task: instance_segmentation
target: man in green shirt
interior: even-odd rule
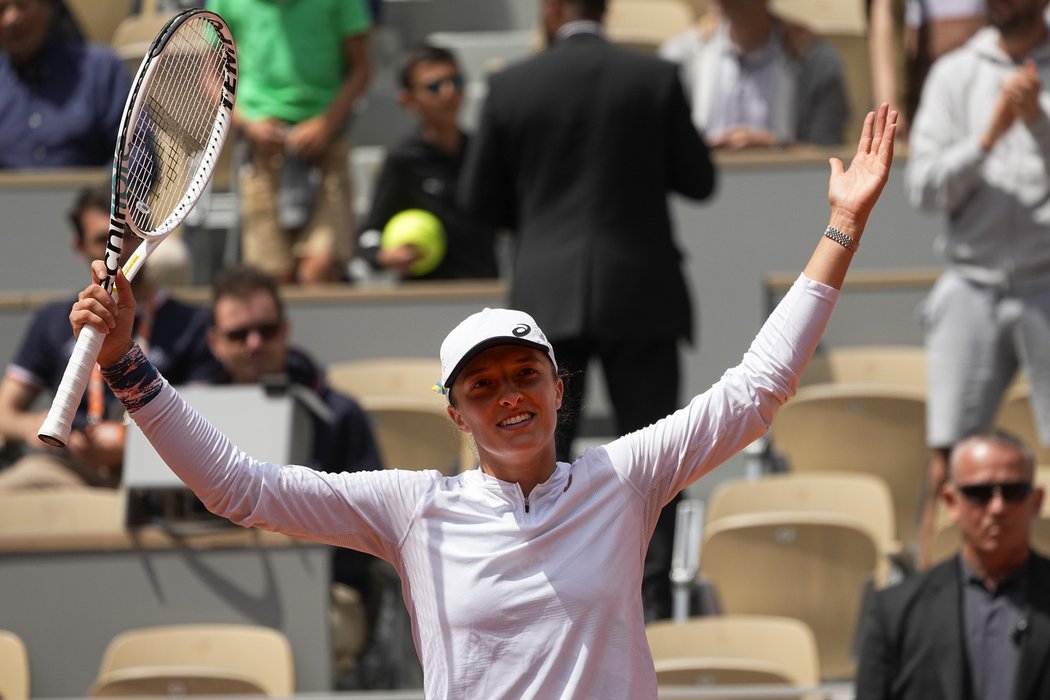
[[[369,84],[372,66],[367,46],[373,21],[364,0],[208,0],[207,7],[219,13],[231,27],[238,49],[240,77],[234,123],[248,145],[249,155],[240,175],[243,262],[262,268],[281,282],[320,283],[340,280],[354,241],[351,188],[348,163],[349,147],[343,131],[352,109]]]

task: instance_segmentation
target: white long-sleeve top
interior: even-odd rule
[[[503,482],[477,469],[448,478],[437,471],[320,472],[304,467],[261,463],[244,454],[192,410],[161,378],[142,380],[143,370],[107,368],[107,377],[132,411],[132,416],[168,464],[212,511],[237,523],[369,552],[393,564],[400,575],[424,674],[426,698],[544,699],[581,698],[640,700],[657,697],[655,670],[646,640],[640,593],[645,550],[662,507],[678,492],[766,431],[776,409],[792,395],[825,327],[839,292],[801,276],[767,321],[738,366],[679,411],[653,425],[586,452],[573,463],[558,463],[552,477],[535,487],[526,503],[518,484]]]

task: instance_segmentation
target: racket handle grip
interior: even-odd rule
[[[84,326],[81,331],[47,416],[38,432],[39,439],[45,443],[57,447],[65,447],[68,441],[73,420],[84,393],[103,343],[105,336],[89,326]]]

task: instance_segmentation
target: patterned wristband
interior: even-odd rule
[[[851,252],[855,252],[858,248],[858,244],[856,240],[844,234],[837,229],[829,225],[824,232],[824,236],[838,243]]]
[[[149,361],[139,346],[135,345],[122,358],[110,366],[101,368],[102,374],[115,395],[123,404],[129,413],[133,413],[147,404],[160,393],[164,383],[163,378],[158,371]]]

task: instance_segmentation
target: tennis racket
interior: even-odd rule
[[[131,281],[155,248],[185,219],[206,187],[217,161],[231,123],[237,80],[236,48],[230,30],[220,16],[207,10],[191,9],[172,17],[159,32],[140,65],[124,109],[114,155],[109,237],[105,259],[107,276],[101,286],[112,292],[121,257],[123,237],[127,229],[143,240],[121,268]],[[105,337],[88,326],[81,331],[47,417],[40,428],[39,439],[52,446],[66,446],[74,417]]]

